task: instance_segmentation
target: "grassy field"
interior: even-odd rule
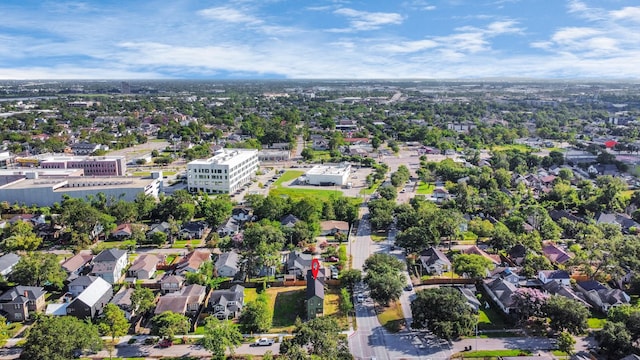
[[[337,321],[339,325],[342,330],[348,330],[349,326],[347,316],[340,311],[340,304],[341,300],[340,295],[340,290],[336,288],[330,288],[325,292],[324,305],[324,316],[333,318]]]
[[[508,145],[493,146],[490,151],[497,152],[503,151],[516,150],[525,153],[529,153],[533,151],[534,149],[527,145],[521,144],[506,144]]]
[[[272,327],[270,331],[275,333],[286,332],[290,332],[293,330],[295,321],[297,317],[304,318],[304,311],[305,287],[275,287],[267,289],[267,293],[269,297],[269,304],[270,308],[274,309]]]
[[[383,311],[378,313],[378,319],[381,325],[391,332],[398,332],[404,327],[405,323],[403,311],[401,306],[399,302],[393,302],[389,306],[384,308]]]
[[[284,173],[273,183],[273,187],[277,187],[284,183],[284,182],[288,182],[293,180],[303,175],[304,171],[295,170],[291,170]]]
[[[185,248],[189,245],[196,247],[200,245],[201,241],[201,239],[195,239],[191,240],[175,240],[171,247],[174,248],[178,248],[180,249]]]
[[[270,191],[270,195],[282,196],[286,196],[291,198],[297,200],[304,198],[312,197],[317,198],[323,201],[326,201],[333,197],[338,197],[342,196],[342,192],[338,190],[309,189],[307,188],[288,188],[280,187],[278,188],[272,188]]]
[[[371,185],[373,186],[366,188],[362,189],[359,193],[362,195],[369,195],[373,194],[377,190],[381,183],[377,182],[373,184]]]
[[[490,359],[508,356],[520,356],[531,355],[531,351],[525,350],[512,349],[510,350],[481,350],[465,352],[456,354],[451,358],[481,358]]]
[[[433,184],[429,183],[420,182],[415,192],[419,195],[428,195],[432,194],[435,187]]]
[[[449,272],[444,272],[440,275],[423,275],[421,278],[422,280],[426,280],[436,278],[456,279],[461,277],[459,275],[452,271],[447,271]]]
[[[588,318],[587,322],[590,329],[602,329],[606,321],[606,316],[604,315],[597,314],[593,314],[592,317]]]
[[[370,234],[371,239],[375,242],[379,242],[384,241],[388,239],[388,235],[387,232],[374,232]]]
[[[478,328],[482,330],[488,330],[504,329],[508,326],[505,322],[504,317],[492,308],[485,309],[482,306],[479,310]]]

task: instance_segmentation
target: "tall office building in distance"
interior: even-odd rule
[[[201,159],[192,161],[187,164],[187,180],[188,190],[191,192],[201,191],[207,193],[231,193],[237,190],[250,181],[257,171],[259,166],[258,151],[251,149],[223,149],[215,152],[213,157],[206,159]]]

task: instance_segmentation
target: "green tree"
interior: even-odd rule
[[[226,359],[225,351],[229,351],[233,355],[235,350],[242,342],[243,337],[235,324],[228,320],[219,321],[215,316],[210,316],[205,319],[204,332],[204,336],[202,340],[203,347],[212,353],[212,359],[222,360]]]
[[[492,263],[490,260],[482,256],[474,254],[459,254],[453,257],[453,266],[454,272],[460,275],[464,275],[466,274],[469,278],[480,279],[484,277]]]
[[[199,210],[199,214],[204,217],[206,222],[213,228],[217,228],[224,221],[232,215],[233,205],[229,196],[227,195],[220,195],[213,197],[211,197],[205,194],[200,194]]]
[[[349,290],[346,288],[341,288],[340,297],[340,310],[342,313],[346,315],[350,313],[354,308]]]
[[[246,333],[259,333],[266,332],[271,328],[272,322],[272,312],[268,305],[266,297],[264,294],[260,294],[256,300],[249,302],[243,307],[242,312],[238,321],[243,332]]]
[[[340,336],[340,329],[335,319],[326,317],[319,317],[304,323],[297,320],[293,338],[285,340],[281,345],[281,353],[288,359],[308,359],[308,355],[316,356],[317,358],[329,360],[345,360],[353,358],[349,351],[347,341]]]
[[[189,320],[186,316],[169,311],[166,311],[156,315],[152,319],[152,333],[159,336],[167,338],[173,338],[177,334],[187,334],[190,326]]]
[[[346,269],[348,270],[343,270],[340,274],[341,285],[346,286],[353,292],[355,285],[362,281],[362,272],[358,269]]]
[[[33,226],[30,222],[22,221],[16,221],[8,230],[8,236],[2,241],[1,246],[5,252],[20,251],[34,251],[41,245],[42,239],[34,233]]]
[[[113,342],[116,338],[127,334],[129,327],[129,323],[125,316],[124,311],[114,304],[110,303],[104,307],[102,316],[99,321],[98,326],[101,333],[108,336],[111,336]]]
[[[572,355],[575,347],[576,341],[572,335],[567,332],[562,332],[558,335],[557,342],[558,350],[565,352],[568,356]]]
[[[386,305],[391,301],[397,300],[402,293],[402,290],[406,282],[406,278],[402,272],[404,269],[404,264],[394,256],[382,253],[377,253],[368,258],[365,262],[365,267],[367,274],[364,280],[370,290],[370,297],[381,304]]]
[[[467,303],[467,301],[460,292],[452,288],[437,288],[418,291],[416,297],[411,303],[411,309],[413,318],[412,327],[416,329],[423,329],[427,328],[439,337],[449,340],[453,339],[466,335],[471,335],[477,322],[477,317]]]
[[[7,319],[3,316],[0,315],[0,341],[2,341],[6,340],[9,336],[8,332]]]
[[[88,323],[71,316],[54,317],[42,316],[28,331],[23,349],[20,356],[22,359],[37,360],[65,360],[73,358],[74,351],[89,349],[95,351],[101,350],[103,346],[102,340],[99,335],[97,327]]]
[[[395,200],[397,196],[397,189],[394,187],[390,185],[386,185],[379,188],[378,191],[381,197],[387,200]]]
[[[10,277],[11,280],[19,284],[27,286],[39,286],[50,285],[59,289],[63,288],[67,274],[61,266],[55,254],[44,253],[40,252],[35,252],[23,255],[14,267]]]
[[[561,296],[550,296],[547,300],[543,310],[550,319],[550,327],[556,331],[567,331],[572,334],[576,335],[581,334],[588,328],[587,321],[589,314],[588,308],[574,300]]]
[[[139,286],[136,287],[131,295],[131,300],[133,311],[140,314],[144,314],[153,308],[155,304],[155,295],[151,289]]]
[[[596,338],[603,353],[607,354],[608,358],[614,358],[618,359],[628,354],[631,350],[633,346],[631,336],[624,323],[607,321],[604,325],[602,330],[596,333]]]

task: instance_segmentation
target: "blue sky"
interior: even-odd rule
[[[489,78],[500,77],[554,79],[640,79],[640,3],[636,0],[457,0],[441,1],[419,0],[315,0],[238,0],[234,1],[146,0],[98,0],[86,1],[42,0],[3,0],[0,4],[0,79],[154,79],[158,78],[201,79],[337,79],[422,79]]]

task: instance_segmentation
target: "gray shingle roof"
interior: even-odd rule
[[[94,263],[99,262],[112,262],[117,260],[121,258],[123,255],[126,256],[127,252],[126,250],[121,250],[113,248],[112,249],[108,249],[104,250],[97,255],[94,259]]]

